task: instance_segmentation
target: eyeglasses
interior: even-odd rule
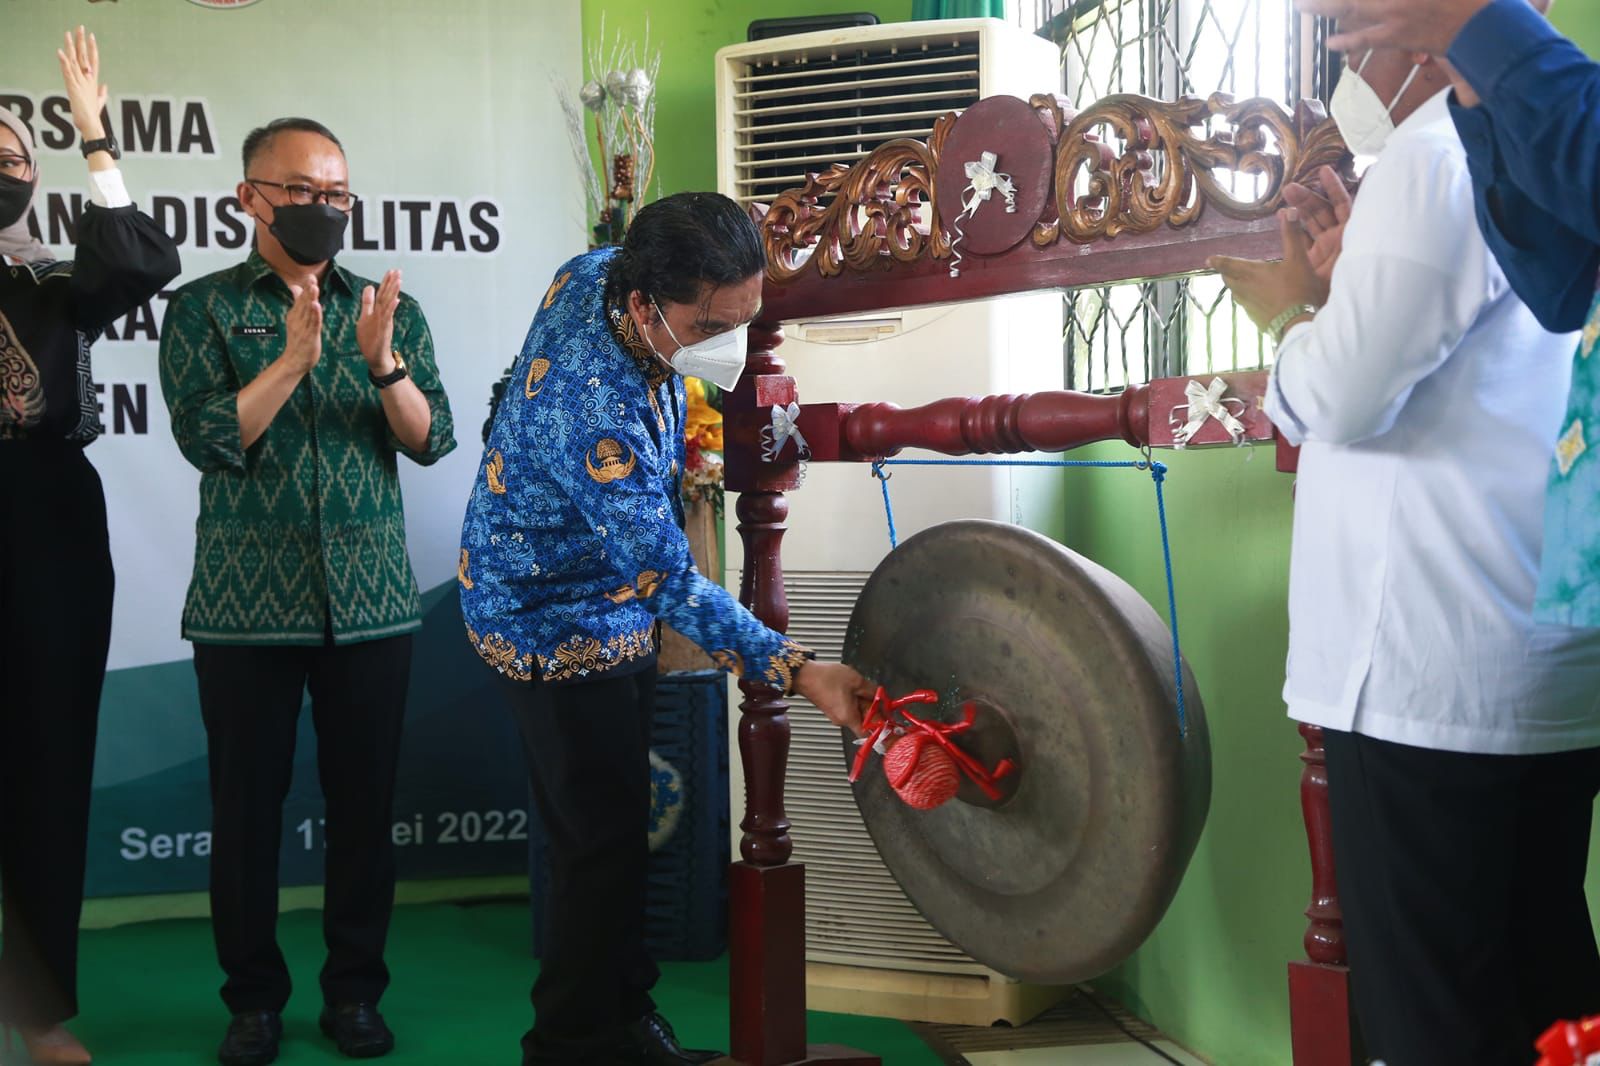
[[[341,211],[350,212],[359,200],[357,195],[346,190],[325,190],[302,184],[286,184],[256,179],[246,178],[246,182],[254,186],[266,186],[282,189],[292,205],[303,206],[321,202]]]
[[[30,161],[25,157],[10,153],[0,153],[0,171],[19,171],[26,174],[30,168]]]

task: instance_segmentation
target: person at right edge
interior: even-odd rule
[[[1600,332],[1600,67],[1547,22],[1548,0],[1295,0],[1300,10],[1339,20],[1329,47],[1351,51],[1403,49],[1446,58],[1456,74],[1448,111],[1465,150],[1478,226],[1511,287],[1546,329],[1558,332],[1583,331],[1570,358],[1571,377],[1553,458],[1546,463],[1543,540],[1532,618],[1552,632],[1600,630],[1600,361],[1594,356]],[[1504,988],[1494,1003],[1498,1013],[1522,1015],[1530,1041],[1552,1023],[1600,1013],[1600,962],[1584,886],[1596,783],[1592,775],[1564,774],[1573,798],[1563,835],[1541,851],[1532,837],[1492,875],[1491,883],[1520,902],[1511,913],[1526,962],[1514,969],[1499,967],[1494,979],[1535,983],[1545,994],[1519,996]],[[1527,373],[1526,352],[1506,351],[1503,372],[1513,378]],[[1535,1054],[1524,1045],[1516,1056],[1472,1061],[1529,1062]],[[1547,903],[1521,903],[1536,889],[1549,894]],[[1387,1066],[1407,1066],[1424,1060],[1393,1056]],[[1547,771],[1553,789],[1562,775]]]
[[[1535,1058],[1534,1041],[1550,1022],[1591,1002],[1597,961],[1583,885],[1594,797],[1600,778],[1600,629],[1537,623],[1535,616],[1544,475],[1554,453],[1570,374],[1571,336],[1546,332],[1514,292],[1477,229],[1467,157],[1449,115],[1451,68],[1426,54],[1380,50],[1349,52],[1330,107],[1344,140],[1356,155],[1375,155],[1348,216],[1336,262],[1320,293],[1292,218],[1285,218],[1285,258],[1274,264],[1213,260],[1243,308],[1281,338],[1264,406],[1284,437],[1301,444],[1290,570],[1290,641],[1284,696],[1291,718],[1323,728],[1334,853],[1354,1004],[1367,1052],[1391,1066],[1524,1066]],[[1301,222],[1310,231],[1322,210],[1302,197]],[[1336,202],[1338,178],[1326,174],[1322,184]]]
[[[634,219],[621,246],[580,255],[560,268],[542,302],[491,422],[484,457],[466,514],[459,565],[462,609],[472,644],[497,673],[523,736],[537,805],[547,833],[551,885],[541,971],[531,993],[537,1020],[523,1040],[524,1066],[709,1063],[720,1052],[684,1050],[649,994],[660,975],[645,946],[650,724],[654,701],[657,622],[662,620],[706,650],[723,669],[806,698],[835,723],[858,734],[874,688],[849,666],[816,662],[811,652],[765,626],[721,587],[696,572],[683,528],[679,484],[684,461],[685,373],[733,388],[745,365],[745,330],[759,312],[765,259],[759,232],[737,203],[715,193],[683,193],[649,204]]]

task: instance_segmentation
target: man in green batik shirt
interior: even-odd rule
[[[372,1057],[391,1051],[394,1041],[376,1006],[390,978],[383,959],[395,880],[391,812],[413,632],[420,627],[420,601],[407,550],[396,453],[428,466],[456,446],[424,315],[392,269],[375,285],[334,264],[354,202],[342,149],[331,131],[308,119],[280,119],[248,135],[240,203],[255,220],[255,249],[244,263],[190,283],[176,293],[167,311],[160,355],[162,385],[178,447],[203,474],[194,571],[183,616],[183,635],[194,643],[201,708],[208,736],[213,816],[210,903],[219,961],[227,977],[221,994],[233,1017],[218,1056],[224,1066],[260,1066],[276,1058],[291,981],[275,935],[282,806],[289,786],[298,716],[309,686],[326,811],[326,886],[322,1029],[347,1056]]]

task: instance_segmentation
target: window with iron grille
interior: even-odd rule
[[[1015,0],[1019,24],[1056,42],[1061,48],[1062,93],[1080,109],[1108,95],[1133,92],[1165,100],[1222,91],[1238,97],[1270,96],[1290,107],[1302,96],[1327,100],[1331,72],[1324,24],[1295,12],[1292,0]],[[1111,392],[1158,377],[1268,366],[1272,348],[1233,302],[1218,276],[1205,276],[1074,290],[1065,295],[1064,347],[1068,388]],[[1234,174],[1235,191],[1244,195],[1258,178]]]

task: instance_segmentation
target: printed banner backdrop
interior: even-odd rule
[[[478,461],[490,387],[514,356],[556,265],[585,247],[580,189],[553,83],[576,84],[581,58],[580,5],[559,0],[155,0],[110,4],[10,0],[5,6],[6,69],[0,73],[0,103],[24,117],[41,143],[42,199],[35,213],[41,236],[66,259],[88,184],[54,54],[66,29],[83,21],[99,38],[110,129],[124,149],[122,166],[131,194],[181,245],[184,282],[234,264],[247,254],[253,226],[234,198],[246,132],[275,117],[304,114],[328,125],[345,144],[352,189],[363,198],[339,261],[367,278],[396,266],[427,316],[456,423],[457,451],[429,469],[402,462],[411,559],[424,594],[425,624],[417,640],[394,830],[403,878],[515,873],[527,868],[526,778],[514,729],[462,632],[455,587],[460,521]],[[87,891],[100,896],[202,890],[210,846],[207,766],[189,645],[179,637],[180,612],[192,564],[199,477],[174,446],[159,386],[158,343],[168,291],[114,326],[93,350],[106,434],[88,452],[105,483],[118,585],[96,773]],[[306,712],[283,827],[283,883],[320,883],[323,840],[313,732]]]

